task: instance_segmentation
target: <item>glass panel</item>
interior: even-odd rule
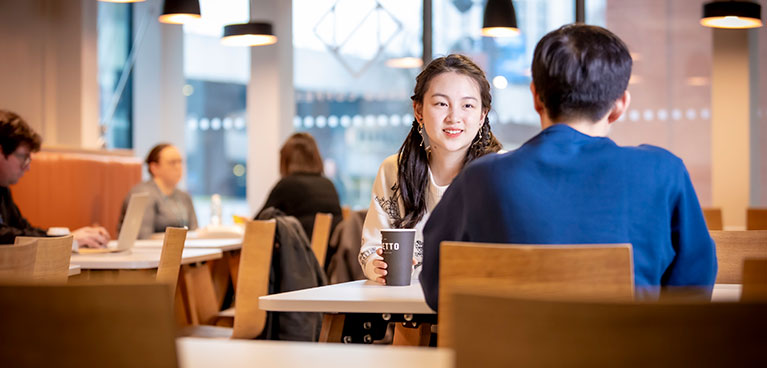
[[[621,145],[651,144],[667,149],[683,159],[689,171],[702,206],[711,206],[711,135],[710,116],[712,52],[712,40],[711,29],[699,25],[702,6],[707,0],[674,1],[670,0],[635,1],[631,0],[590,0],[586,2],[591,7],[602,9],[604,18],[587,18],[587,23],[604,24],[626,42],[634,59],[633,72],[629,87],[632,97],[630,108],[621,120],[612,129],[611,138]]]
[[[460,53],[471,57],[486,73],[493,87],[493,107],[489,116],[493,131],[504,146],[505,150],[513,150],[540,131],[540,121],[533,107],[533,102],[529,90],[531,79],[530,67],[534,48],[538,40],[548,32],[574,20],[575,9],[573,0],[518,0],[514,2],[518,25],[521,31],[520,36],[509,38],[489,38],[480,36],[485,1],[457,0],[433,0],[433,26],[434,53],[435,57],[452,53]]]
[[[419,63],[410,68],[395,68],[392,61],[409,61],[405,57],[420,59],[422,54],[422,1],[372,0],[293,0],[294,81],[296,102],[295,130],[308,132],[316,138],[325,163],[325,175],[333,181],[343,204],[356,208],[365,208],[369,205],[372,185],[379,166],[385,157],[397,152],[412,124],[412,103],[409,99],[420,67]]]
[[[101,145],[107,148],[132,148],[132,72],[124,77],[128,78],[120,84],[120,80],[132,46],[132,4],[126,4],[98,2],[98,75],[100,98],[100,120],[102,124],[102,140]]]
[[[248,22],[249,6],[247,0],[233,0],[224,2],[213,0],[200,0],[202,21],[184,25],[184,71],[186,83],[182,91],[186,97],[187,121],[185,133],[187,171],[187,188],[193,198],[200,226],[208,225],[210,218],[210,195],[218,194],[222,195],[222,223],[231,224],[233,214],[248,217],[252,216],[246,201],[247,140],[246,121],[246,91],[250,73],[250,47],[232,47],[221,45],[220,40],[225,24]]]

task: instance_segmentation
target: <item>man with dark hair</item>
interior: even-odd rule
[[[440,242],[445,240],[521,244],[569,244],[632,243],[636,292],[639,298],[656,298],[662,286],[694,287],[710,294],[717,271],[714,243],[709,235],[696,194],[682,160],[662,148],[651,146],[621,147],[606,137],[612,124],[625,112],[630,102],[630,93],[626,90],[631,73],[632,61],[626,45],[616,36],[604,28],[585,25],[567,25],[549,33],[540,40],[534,52],[531,90],[543,131],[513,152],[487,156],[466,167],[455,179],[434,211],[424,229],[424,256],[421,282],[427,302],[432,308],[437,309]]]
[[[46,236],[46,231],[31,225],[22,215],[12,198],[9,186],[16,183],[30,167],[31,161],[31,154],[40,150],[42,139],[20,116],[12,112],[0,109],[0,145],[2,149],[0,156],[0,244],[13,244],[16,236],[32,236],[37,237]],[[109,233],[102,227],[83,227],[72,233],[79,246],[84,247],[104,247],[109,239]]]

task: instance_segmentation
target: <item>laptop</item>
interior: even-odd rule
[[[149,201],[149,193],[136,193],[131,196],[119,233],[117,241],[109,241],[106,248],[79,248],[77,252],[82,254],[89,253],[105,253],[126,251],[132,248],[137,239],[145,211]]]

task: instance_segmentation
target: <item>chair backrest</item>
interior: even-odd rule
[[[86,284],[52,285],[0,285],[0,304],[2,308],[0,315],[0,358],[3,366],[12,367],[171,367],[176,367],[175,328],[167,286],[158,284],[129,285],[123,284],[100,285]]]
[[[454,350],[456,354],[456,367],[549,367],[560,366],[583,367],[610,366],[632,367],[727,366],[753,366],[765,361],[765,348],[767,344],[767,303],[738,303],[672,302],[654,303],[538,300],[491,293],[463,290],[454,295],[454,314],[451,322],[455,327]]]
[[[743,265],[746,258],[767,258],[767,230],[755,230],[751,231],[710,231],[710,234],[716,244],[716,248],[718,267],[718,271],[716,283],[725,284],[740,284],[742,280],[743,270]]]
[[[707,226],[709,230],[723,230],[723,221],[722,212],[721,208],[702,208],[702,210]]]
[[[166,227],[160,259],[157,271],[156,281],[170,285],[171,295],[175,295],[176,286],[180,269],[185,240],[187,233],[187,229],[183,228]]]
[[[577,297],[610,298],[625,300],[633,300],[633,272],[631,244],[557,245],[527,245],[442,242],[440,251],[439,330],[438,346],[443,347],[452,347],[453,331],[449,321],[452,310],[450,290],[465,284],[490,286],[544,295],[569,295]]]
[[[319,264],[321,269],[324,269],[325,261],[333,216],[331,213],[316,213],[314,225],[312,232],[311,247]]]
[[[240,259],[236,292],[236,304],[232,338],[247,339],[252,339],[260,335],[266,325],[266,311],[259,309],[258,304],[258,297],[268,295],[268,288],[272,254],[276,227],[276,220],[247,221],[243,241]]]
[[[767,258],[763,259],[746,259],[744,263],[743,274],[741,300],[744,301],[756,301],[767,302]]]
[[[0,280],[11,279],[32,279],[34,272],[37,249],[37,242],[30,242],[22,245],[0,245]]]
[[[27,237],[17,236],[14,243],[18,245],[36,242],[37,246],[34,269],[32,278],[36,280],[54,282],[66,282],[69,276],[69,268],[72,251],[73,235],[58,237]]]
[[[342,219],[344,220],[348,219],[352,212],[352,211],[351,207],[347,206],[342,206]]]
[[[767,230],[767,208],[747,208],[747,213],[746,230]]]

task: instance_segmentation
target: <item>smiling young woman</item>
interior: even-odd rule
[[[452,54],[433,60],[417,77],[412,99],[415,118],[410,131],[398,153],[386,158],[379,169],[372,191],[372,198],[363,229],[363,237],[359,257],[360,264],[369,279],[384,283],[387,265],[382,261],[380,253],[381,229],[396,228],[416,228],[414,257],[417,271],[421,263],[423,238],[422,229],[430,213],[454,178],[467,163],[486,154],[500,151],[501,145],[492,134],[487,116],[491,106],[490,86],[483,71],[467,56]]]

